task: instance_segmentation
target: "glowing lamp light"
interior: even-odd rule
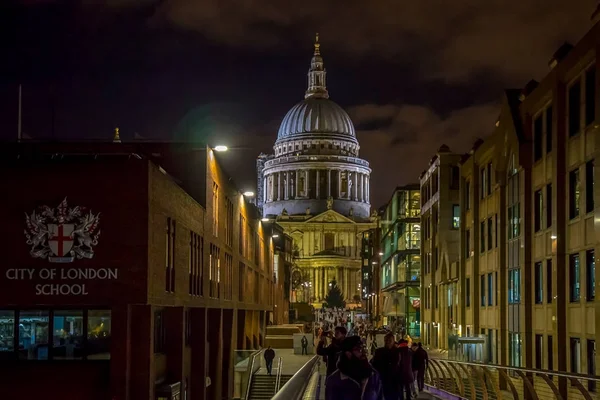
[[[262,218],[261,221],[264,222],[268,222],[269,220],[269,218]]]
[[[279,238],[279,235],[278,234],[274,234],[273,236],[272,234],[272,238]]]
[[[254,197],[255,193],[251,191],[246,191],[242,194],[246,197]]]
[[[557,239],[557,236],[555,235],[551,235],[550,239],[551,238],[553,240]]]
[[[379,256],[383,256],[385,254],[383,252],[379,252]]]
[[[214,150],[218,152],[224,152],[228,150],[228,147],[223,145],[218,145],[214,147]]]

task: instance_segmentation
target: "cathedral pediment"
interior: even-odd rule
[[[328,210],[311,218],[305,221],[305,223],[350,223],[354,224],[354,221],[333,210]]]

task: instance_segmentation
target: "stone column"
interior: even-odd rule
[[[343,171],[339,170],[338,171],[338,189],[337,198],[340,198],[341,200],[341,191],[342,185],[341,172]]]
[[[320,171],[318,168],[316,171],[316,182],[315,189],[316,199],[319,199],[320,197]]]
[[[358,201],[358,173],[354,171],[353,176],[354,183],[353,185],[354,201]]]
[[[305,196],[310,199],[309,195],[310,181],[309,183],[310,175],[310,170],[305,170]]]
[[[361,174],[362,186],[361,194],[362,198],[361,201],[366,202],[366,186],[365,188],[366,182],[366,176],[365,174]]]
[[[322,297],[323,299],[326,297],[328,290],[328,283],[325,277],[326,275],[325,267],[322,267],[321,270],[322,289]]]
[[[263,179],[263,198],[265,203],[269,201],[268,194],[268,189],[269,183],[268,176],[264,176]]]
[[[365,180],[366,178],[366,202],[368,203],[370,200],[370,195],[369,191],[370,187],[370,182],[369,175],[366,175]]]
[[[277,174],[277,200],[283,200],[283,173],[279,172]]]
[[[331,170],[328,169],[327,172],[327,197],[331,197]]]
[[[289,177],[290,175],[288,171],[287,171],[283,174],[285,174],[285,179],[284,177],[285,182],[284,193],[284,199],[287,200],[289,199]]]
[[[298,198],[299,196],[299,178],[300,174],[298,170],[297,170],[294,172],[295,176],[295,198]]]

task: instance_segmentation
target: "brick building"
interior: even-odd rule
[[[256,209],[239,192],[217,162],[217,156],[210,148],[182,144],[70,143],[29,143],[3,145],[0,172],[3,196],[0,205],[3,261],[0,265],[0,391],[5,398],[86,399],[153,399],[160,398],[213,399],[232,398],[234,349],[254,349],[263,342],[265,323],[274,309],[273,247],[270,228],[263,228]]]

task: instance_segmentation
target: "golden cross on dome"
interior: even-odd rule
[[[315,37],[314,50],[314,55],[320,55],[320,48],[319,37],[319,33],[317,32]]]

